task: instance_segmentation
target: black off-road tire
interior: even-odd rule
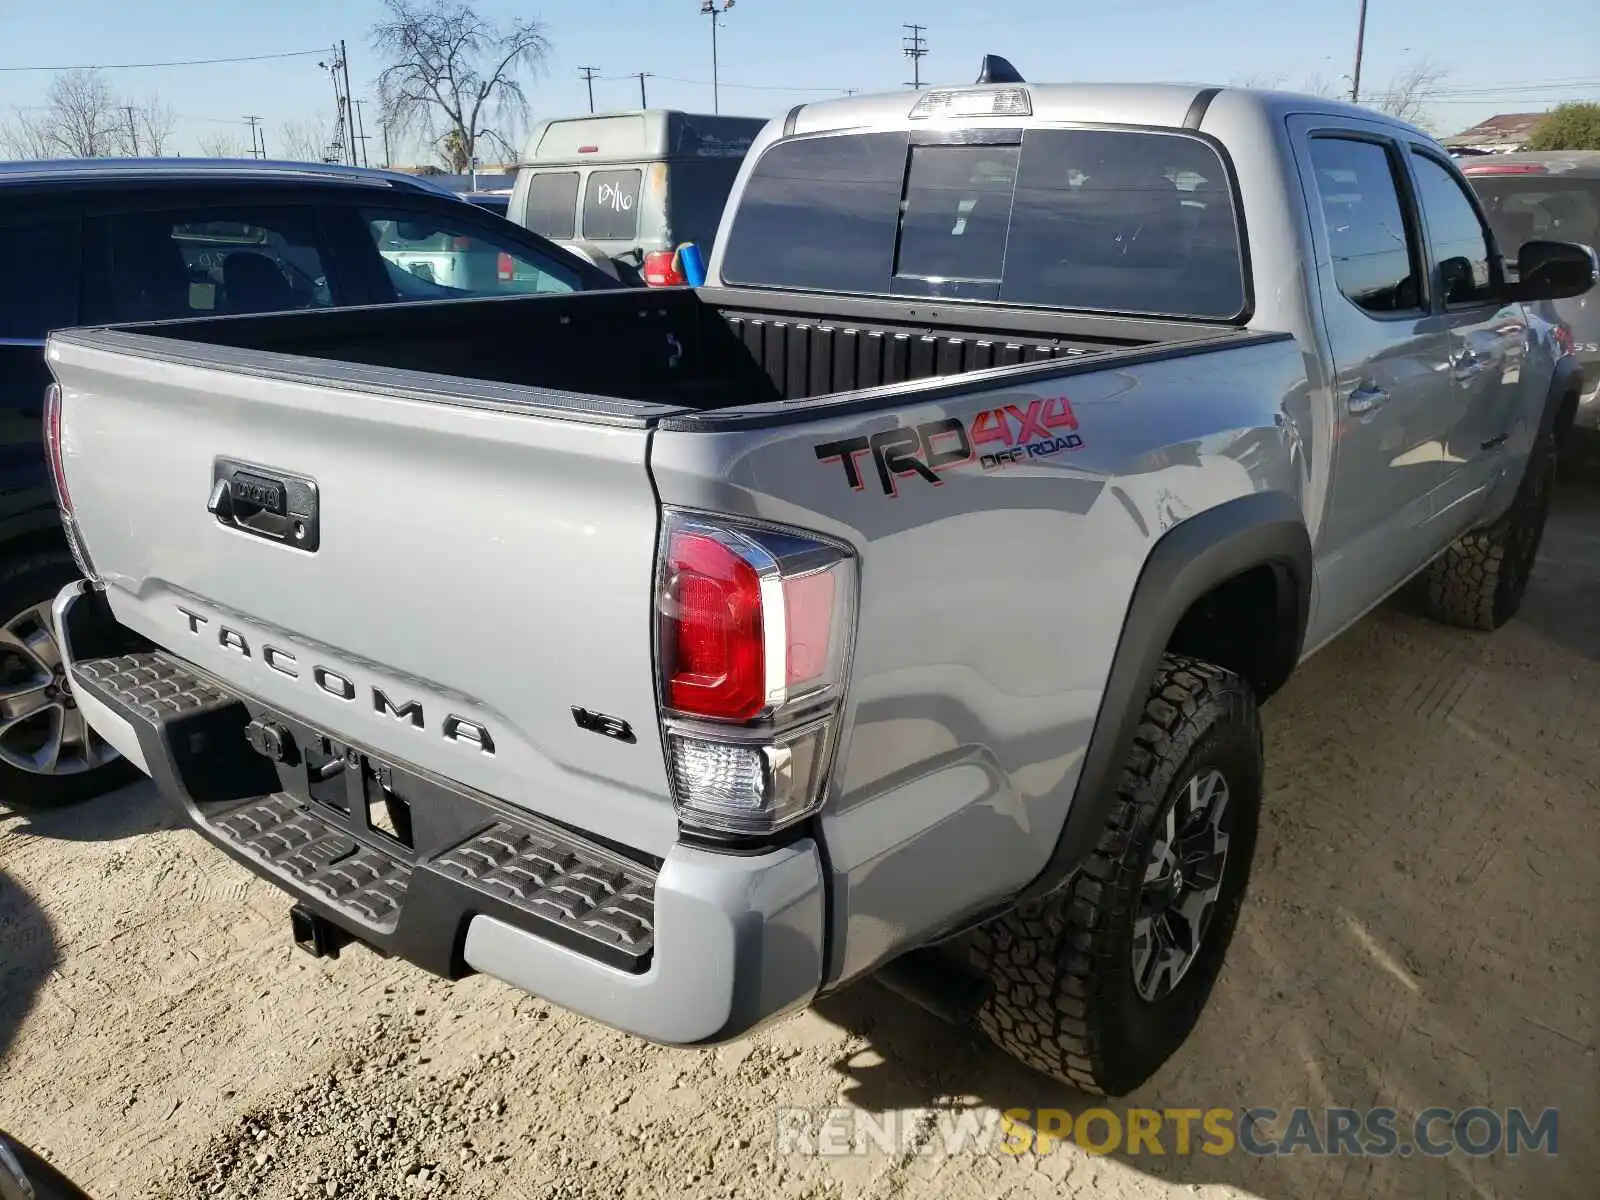
[[[141,777],[137,767],[119,756],[106,764],[72,773],[40,774],[0,759],[0,806],[24,811],[60,808],[84,802],[124,786]],[[82,576],[66,549],[45,550],[0,561],[0,629],[8,628],[19,613],[50,603],[65,585]]]
[[[1490,526],[1463,535],[1425,569],[1416,584],[1416,595],[1425,613],[1441,623],[1467,629],[1493,632],[1511,620],[1520,609],[1542,541],[1557,469],[1557,446],[1554,432],[1542,433],[1531,452],[1517,493],[1509,509]]]
[[[1032,1068],[1087,1092],[1118,1096],[1137,1088],[1176,1052],[1193,1029],[1219,973],[1242,906],[1254,850],[1263,783],[1263,740],[1255,696],[1241,677],[1204,662],[1168,654],[1163,657],[1107,821],[1091,859],[1065,888],[991,921],[966,935],[968,958],[991,978],[994,990],[977,1017],[983,1032],[1006,1052]],[[1134,928],[1147,860],[1169,811],[1192,780],[1213,769],[1221,772],[1229,790],[1230,840],[1220,887],[1191,965],[1169,992],[1151,1001],[1141,995],[1133,977]]]

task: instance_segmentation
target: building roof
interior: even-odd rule
[[[1534,129],[1548,114],[1544,112],[1527,113],[1499,114],[1453,136],[1443,139],[1443,144],[1447,146],[1483,146],[1504,147],[1508,149],[1519,148],[1524,144]]]

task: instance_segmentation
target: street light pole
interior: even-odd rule
[[[1358,103],[1364,45],[1364,38],[1368,4],[1366,0],[1361,0],[1358,27],[1358,34],[1352,82],[1351,97],[1351,103]]]
[[[708,15],[711,19],[713,71],[713,81],[714,113],[720,113],[719,75],[717,29],[721,17],[734,6],[735,0],[702,0],[700,12],[704,15]]]

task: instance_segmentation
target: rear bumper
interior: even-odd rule
[[[217,684],[180,658],[148,645],[117,624],[102,592],[77,582],[57,596],[54,617],[73,692],[92,727],[148,774],[203,837],[360,941],[450,979],[479,971],[632,1034],[669,1045],[724,1041],[811,1001],[823,978],[825,914],[820,854],[809,840],[758,856],[737,857],[676,845],[662,861],[647,860],[362,750]]]

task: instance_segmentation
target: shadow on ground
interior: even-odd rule
[[[1600,1149],[1589,1134],[1600,1119],[1600,855],[1596,854],[1600,805],[1600,646],[1594,606],[1600,591],[1600,495],[1588,480],[1564,488],[1523,617],[1493,636],[1461,634],[1388,610],[1363,623],[1304,666],[1288,689],[1267,707],[1269,791],[1252,890],[1224,973],[1194,1036],[1167,1068],[1134,1095],[1107,1105],[1016,1067],[966,1030],[951,1028],[870,982],[820,1002],[821,1016],[869,1039],[873,1052],[837,1062],[848,1101],[871,1111],[924,1107],[1186,1109],[1396,1108],[1403,1141],[1426,1108],[1559,1109],[1559,1155],[1412,1157],[1178,1156],[1169,1124],[1162,1155],[1112,1153],[1150,1176],[1188,1184],[1229,1184],[1270,1200],[1330,1200],[1334,1197],[1593,1197]],[[1282,1120],[1260,1126],[1264,1138],[1282,1137]]]
[[[0,799],[0,833],[71,841],[106,842],[135,837],[174,827],[178,821],[148,779],[135,784],[94,800],[60,809],[9,809]]]
[[[43,985],[57,965],[58,954],[53,933],[48,919],[33,897],[4,871],[0,869],[0,1081],[4,1080],[4,1065],[8,1052]]]

